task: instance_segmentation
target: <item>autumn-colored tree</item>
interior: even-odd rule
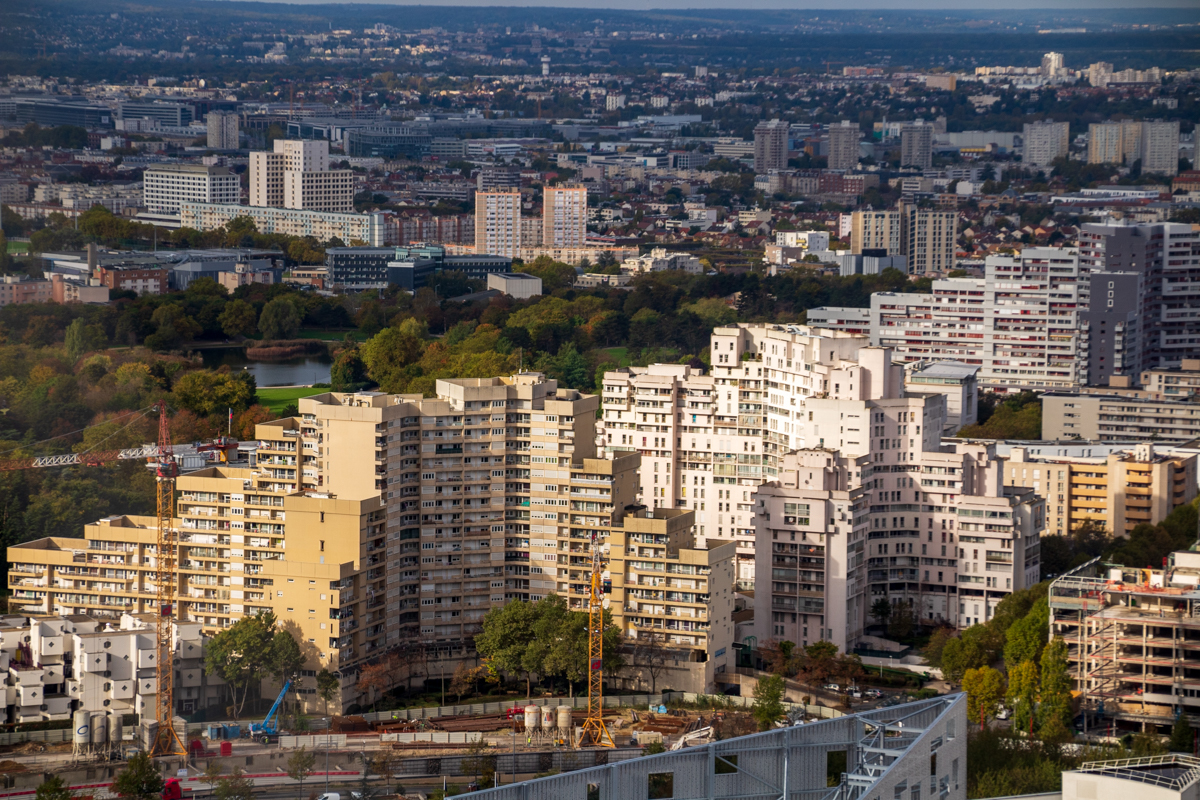
[[[385,662],[382,661],[365,665],[360,669],[357,687],[371,699],[373,711],[377,704],[378,697],[391,686],[391,671]]]

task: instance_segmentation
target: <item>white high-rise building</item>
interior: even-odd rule
[[[353,210],[353,172],[349,170],[330,170],[328,140],[301,141],[276,139],[273,152],[258,151],[250,153],[250,206],[257,206],[332,212],[349,212]]]
[[[926,169],[932,167],[932,146],[934,126],[919,119],[914,122],[901,126],[901,156],[900,167],[911,166]]]
[[[588,206],[586,186],[551,186],[544,189],[543,198],[542,245],[549,247],[583,247],[586,243],[586,229]]]
[[[1055,122],[1046,120],[1024,124],[1023,133],[1024,151],[1023,160],[1025,164],[1036,166],[1049,166],[1055,159],[1066,156],[1069,151],[1069,124],[1065,122]]]
[[[511,258],[518,257],[521,244],[521,195],[519,191],[497,191],[493,192],[475,192],[475,245],[477,253],[503,256]]]
[[[210,111],[207,116],[207,144],[209,148],[223,150],[234,150],[239,148],[238,114],[231,112]]]
[[[857,167],[859,160],[859,142],[861,135],[858,125],[848,120],[843,120],[838,124],[829,126],[829,143],[827,167],[834,170],[851,170]]]
[[[940,442],[945,396],[905,394],[901,366],[891,364],[891,352],[883,347],[860,350],[858,363],[839,373],[835,390],[804,403],[816,427],[857,431],[853,444],[802,447],[782,457],[777,476],[752,493],[755,532],[756,611],[754,628],[759,641],[788,640],[803,646],[825,639],[845,650],[854,645],[869,622],[871,605],[878,600],[912,603],[912,612],[926,623],[939,621],[962,627],[989,620],[1003,597],[1037,583],[1040,576],[1040,532],[1044,526],[1045,503],[1032,489],[1003,487],[1001,466],[991,445],[966,443],[943,446]]]
[[[1053,78],[1061,74],[1064,68],[1064,58],[1062,53],[1050,52],[1043,56],[1041,64],[1042,73],[1047,77]]]
[[[163,213],[178,213],[183,202],[220,203],[238,203],[240,199],[240,179],[226,167],[220,167],[189,164],[164,164],[148,167],[143,176],[144,205],[148,211]]]
[[[985,262],[985,278],[936,280],[929,294],[881,292],[871,296],[871,345],[893,348],[897,358],[906,362],[951,359],[980,367],[979,382],[983,388],[1002,390],[1071,390],[1087,383],[1088,333],[1083,329],[1081,314],[1088,304],[1087,277],[1081,274],[1079,251],[1072,248],[1027,248],[1018,255],[990,255]]]
[[[1088,163],[1097,164],[1122,164],[1125,159],[1125,149],[1126,139],[1124,126],[1119,122],[1106,122],[1089,124],[1088,151]]]

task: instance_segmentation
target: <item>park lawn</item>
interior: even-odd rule
[[[628,347],[611,347],[609,348],[604,348],[601,352],[605,353],[609,358],[617,362],[620,367],[624,367],[629,365],[628,352]]]
[[[7,252],[11,254],[24,254],[29,252],[29,243],[24,242],[6,241],[7,248]]]
[[[275,413],[279,413],[286,406],[297,402],[299,398],[306,397],[330,391],[328,388],[299,387],[264,387],[256,389],[259,403]]]

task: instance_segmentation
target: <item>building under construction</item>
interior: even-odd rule
[[[1161,569],[1137,569],[1093,560],[1053,581],[1049,593],[1051,633],[1062,637],[1068,644],[1070,668],[1089,730],[1095,727],[1167,733],[1178,713],[1190,714],[1193,726],[1200,726],[1200,542],[1191,549],[1173,553]]]

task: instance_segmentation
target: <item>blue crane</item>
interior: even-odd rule
[[[279,735],[277,712],[293,682],[290,678],[285,683],[263,722],[259,723],[250,723],[249,727],[250,737],[254,739],[261,739],[263,744],[268,744]]]

